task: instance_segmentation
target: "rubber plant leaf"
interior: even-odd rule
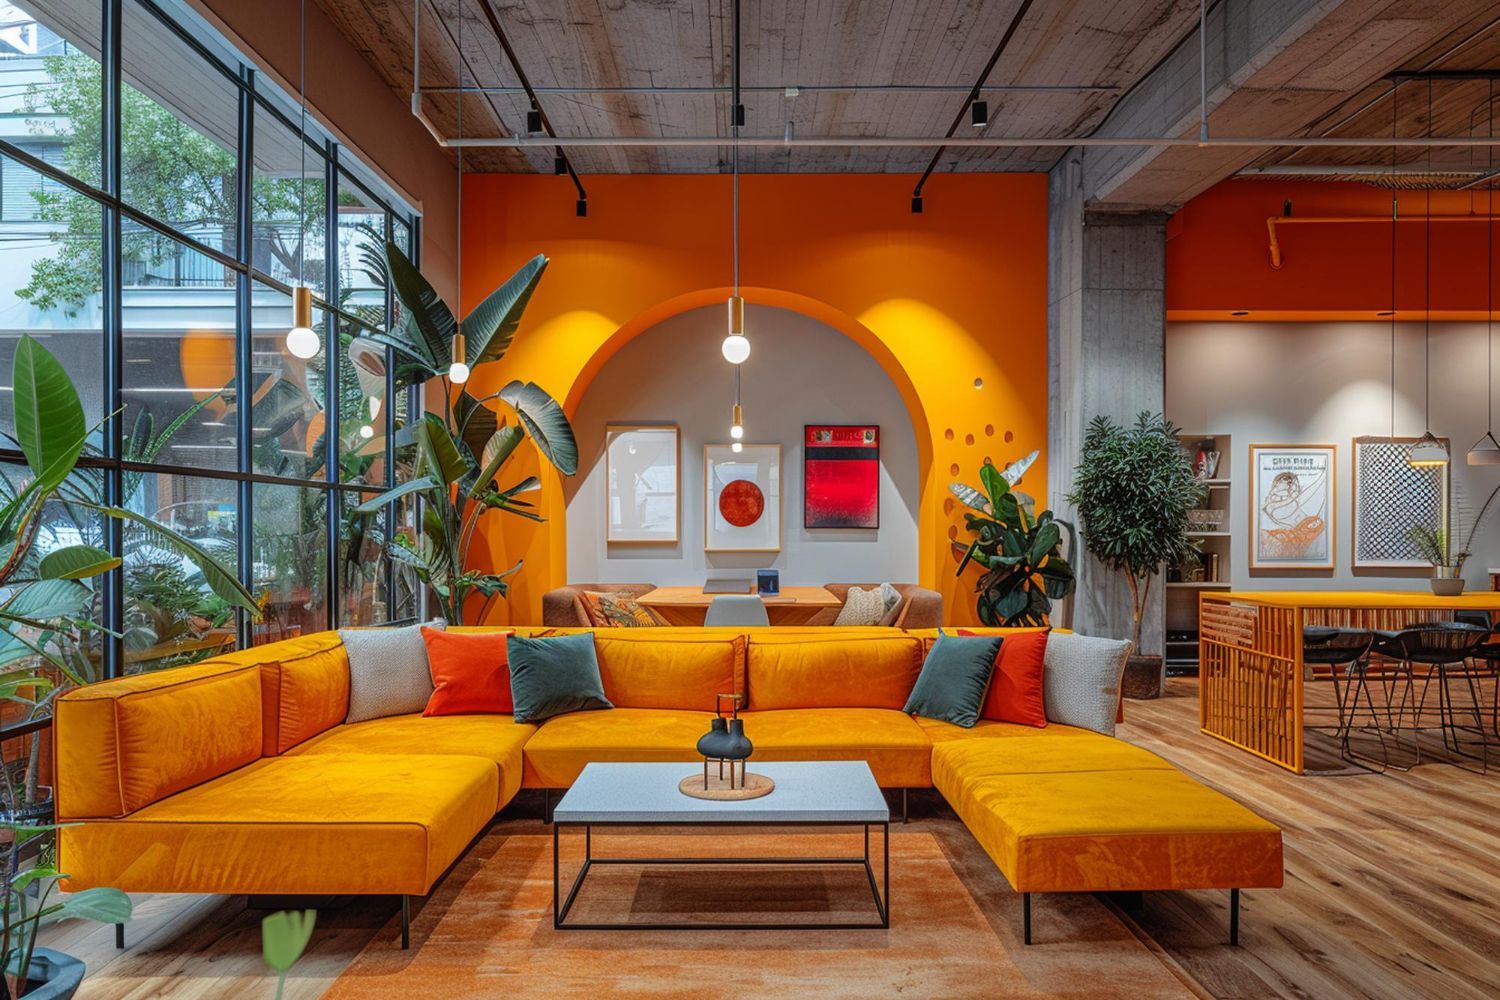
[[[551,464],[565,475],[573,475],[577,471],[579,459],[578,447],[570,424],[561,406],[548,394],[534,383],[523,383],[518,380],[510,383],[501,390],[500,397],[515,410],[538,448]]]
[[[451,340],[458,327],[451,311],[409,258],[392,242],[387,242],[385,250],[392,287],[406,315],[398,329],[411,346],[407,353],[414,353],[435,369],[451,350]]]
[[[510,278],[488,296],[465,317],[463,324],[466,340],[466,360],[471,369],[488,362],[499,360],[507,351],[519,326],[524,311],[548,264],[547,256],[539,254],[526,263]]]
[[[87,432],[82,404],[67,372],[54,356],[27,334],[21,338],[15,352],[12,377],[14,408],[15,438],[41,490],[48,493],[63,483],[74,468],[87,440]]]
[[[1008,497],[1010,492],[1009,485],[1000,472],[993,464],[986,462],[980,467],[980,478],[982,487],[990,502],[992,510],[1000,513],[1004,498]]]
[[[91,545],[79,544],[54,550],[42,558],[38,567],[38,575],[45,580],[80,580],[107,572],[121,565],[122,559],[110,555],[106,550]]]

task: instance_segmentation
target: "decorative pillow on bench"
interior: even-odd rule
[[[592,625],[602,628],[621,627],[650,627],[664,625],[663,621],[651,610],[642,605],[632,596],[622,593],[585,591],[583,595],[586,613]]]
[[[938,637],[929,651],[905,708],[907,713],[971,728],[976,725],[1002,644],[1002,636],[955,636],[939,631]]]
[[[1046,717],[1052,722],[1093,730],[1109,736],[1114,735],[1123,672],[1131,647],[1130,641],[1099,638],[1069,633],[1054,633],[1049,636],[1045,651],[1045,673],[1044,680]]]
[[[573,711],[614,708],[604,693],[592,631],[572,635],[544,638],[525,638],[513,635],[507,638],[507,653],[515,722],[537,722]]]
[[[994,669],[980,718],[1041,728],[1048,724],[1045,699],[1045,657],[1050,629],[1039,629],[1006,636],[994,664]],[[958,636],[976,635],[975,632],[959,629]]]
[[[459,633],[423,627],[422,632],[433,685],[433,692],[423,712],[424,716],[463,714],[510,714],[514,712],[506,641],[514,632]]]

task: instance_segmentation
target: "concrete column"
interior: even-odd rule
[[[1099,414],[1127,424],[1143,410],[1160,411],[1164,400],[1165,260],[1165,215],[1161,213],[1113,213],[1088,210],[1079,151],[1072,150],[1051,170],[1049,189],[1049,505],[1061,518],[1074,521],[1074,510],[1066,501],[1088,423]],[[1095,560],[1070,556],[1078,573],[1078,589],[1071,608],[1071,627],[1086,634],[1124,638],[1130,637],[1131,599],[1124,577],[1106,570]],[[1142,654],[1159,654],[1163,651],[1164,587],[1160,578],[1153,580],[1143,625]]]

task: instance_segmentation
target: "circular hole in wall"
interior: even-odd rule
[[[965,445],[971,446],[975,444],[975,436],[972,434],[967,434],[965,437]]]
[[[951,428],[947,428],[944,433],[945,439],[949,441],[953,441],[955,437],[955,431]]]
[[[1008,430],[1004,435],[1004,440],[1006,443],[1010,443],[1014,441],[1014,436],[1013,432]]]
[[[956,505],[955,500],[950,497],[944,501],[944,513],[950,515],[953,513]]]
[[[958,535],[958,528],[954,525],[950,525],[948,529],[948,537],[951,539],[956,539]]]
[[[973,383],[975,389],[979,390],[983,388],[983,379],[976,377]]]
[[[992,437],[995,432],[995,427],[991,424],[987,424],[984,429],[984,434],[988,437]]]
[[[950,465],[950,475],[956,476],[960,474],[961,469],[959,463],[954,463]]]
[[[984,464],[989,465],[993,465],[994,463],[991,456],[986,455],[984,458]]]

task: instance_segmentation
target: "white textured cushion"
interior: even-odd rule
[[[1054,631],[1049,635],[1044,656],[1044,699],[1046,716],[1049,722],[1089,729],[1110,736],[1114,735],[1122,677],[1131,646],[1128,641],[1092,637]]]
[[[877,588],[867,590],[857,587],[849,587],[844,605],[840,610],[834,622],[834,626],[874,626],[880,624],[886,612],[885,601],[881,590]]]
[[[396,715],[419,713],[424,710],[433,692],[433,685],[424,642],[421,634],[422,624],[401,627],[345,629],[338,630],[350,664],[349,707],[345,723],[354,723]],[[425,627],[443,629],[446,623],[439,619],[425,623]]]

